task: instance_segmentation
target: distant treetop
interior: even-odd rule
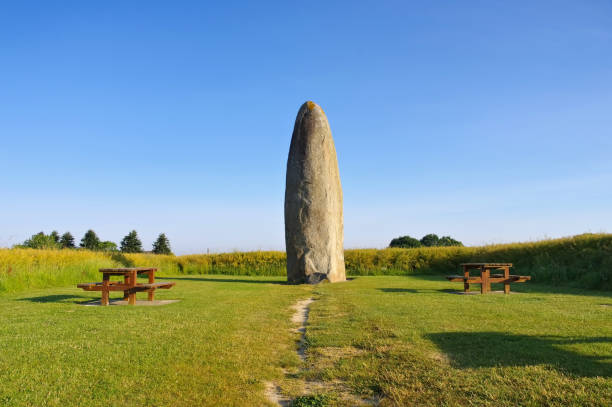
[[[161,233],[156,240],[153,245],[153,253],[158,254],[172,254],[169,241],[165,234]]]
[[[59,233],[55,230],[53,230],[50,235],[56,243],[59,243],[60,241],[60,237]]]
[[[56,236],[52,233],[47,235],[42,231],[38,233],[25,240],[23,244],[15,246],[17,247],[39,249],[59,249],[61,244],[56,240]],[[54,233],[57,234],[57,232]]]
[[[464,246],[460,241],[454,239],[449,236],[445,236],[439,237],[435,234],[427,234],[419,240],[410,236],[404,236],[392,239],[388,247],[397,248],[405,248],[428,247],[453,246]]]
[[[142,253],[142,244],[135,230],[133,230],[125,236],[121,242],[121,252],[128,253]]]
[[[97,235],[94,231],[90,229],[85,234],[80,243],[80,247],[90,250],[94,251],[99,249],[100,244],[100,240]]]
[[[75,248],[75,241],[73,235],[69,232],[65,232],[61,237],[59,241],[60,245],[64,248]]]
[[[407,235],[400,237],[396,238],[391,241],[389,247],[402,248],[413,248],[420,247],[422,246],[421,242],[417,239]]]

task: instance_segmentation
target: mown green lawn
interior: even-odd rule
[[[521,292],[513,295],[457,295],[448,291],[462,287],[461,283],[449,283],[437,277],[363,277],[341,284],[318,286],[315,292],[320,298],[312,307],[309,332],[310,370],[307,376],[313,379],[346,382],[352,391],[366,395],[376,393],[384,395],[383,405],[475,405],[506,406],[527,405],[542,406],[593,405],[612,406],[612,297],[609,293],[552,288],[528,283],[512,285],[512,289]]]
[[[40,290],[0,297],[0,406],[215,406],[234,405],[251,406],[266,405],[264,382],[282,375],[278,365],[300,363],[294,351],[297,334],[291,334],[290,306],[299,299],[308,297],[310,287],[281,285],[278,278],[239,279],[229,282],[224,277],[196,276],[184,276],[175,278],[176,286],[170,290],[158,290],[157,299],[181,299],[178,303],[155,307],[129,307],[125,306],[85,307],[78,304],[101,295],[72,288]],[[146,299],[146,294],[139,294],[139,298]]]
[[[39,290],[0,296],[0,406],[266,406],[265,382],[276,382],[292,396],[298,395],[304,380],[322,383],[332,404],[342,404],[342,393],[352,393],[359,398],[379,401],[381,405],[609,405],[612,398],[612,297],[609,293],[551,288],[528,283],[512,285],[516,295],[463,296],[448,292],[461,286],[438,277],[360,277],[344,283],[320,285],[316,287],[281,285],[282,278],[210,276],[179,276],[173,289],[157,293],[158,299],[181,299],[178,303],[157,307],[84,307],[78,304],[100,296],[73,288]],[[312,295],[316,300],[311,307],[307,336],[306,363],[302,365],[295,352],[299,335],[292,330],[290,305]]]

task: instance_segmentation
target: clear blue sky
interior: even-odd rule
[[[295,116],[303,101],[314,100],[326,110],[335,139],[344,193],[345,247],[383,247],[397,235],[448,234],[468,244],[516,241],[612,230],[612,2],[586,1],[484,1],[218,2],[88,1],[5,2],[0,13],[0,246],[10,246],[39,231],[71,231],[78,240],[91,227],[104,239],[118,242],[130,229],[137,229],[147,250],[159,232],[166,232],[176,253],[284,248],[283,203],[286,159]]]

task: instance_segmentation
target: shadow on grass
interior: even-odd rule
[[[134,267],[134,262],[121,253],[114,253],[111,255],[111,259],[119,263],[124,267]]]
[[[305,285],[308,283],[290,283],[286,281],[270,280],[244,279],[246,278],[219,278],[197,277],[168,277],[156,276],[157,279],[172,280],[202,281],[204,282],[241,283],[270,284],[283,285]],[[356,278],[352,277],[345,280],[350,282]]]
[[[37,297],[21,298],[17,301],[27,301],[37,303],[65,302],[78,304],[81,303],[92,301],[92,298],[87,296],[66,294],[67,295],[61,295],[50,295]]]
[[[423,293],[450,293],[455,294],[461,290],[455,289],[421,289],[399,288],[380,288],[377,290],[387,293],[410,293],[414,294]]]
[[[289,285],[292,285],[286,281],[268,280],[262,280],[239,278],[218,278],[196,277],[156,277],[157,279],[172,280],[200,281],[203,282],[232,283],[243,283],[266,284]]]
[[[547,365],[559,371],[585,377],[612,377],[612,364],[610,360],[612,356],[612,337],[584,337],[570,338],[554,336],[533,336],[509,334],[498,332],[446,332],[429,334],[425,336],[435,343],[439,349],[448,355],[454,367],[459,368],[506,367],[519,366]],[[596,355],[584,355],[568,349],[563,346],[582,344],[601,344],[591,348],[600,352]]]

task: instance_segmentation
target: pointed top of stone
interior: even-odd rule
[[[300,108],[297,116],[296,121],[300,120],[307,114],[321,115],[327,119],[324,111],[319,105],[314,102],[310,101],[306,101]]]
[[[320,109],[320,111],[324,113],[322,108],[318,105],[315,103],[311,101],[308,101],[304,103],[310,111],[314,110],[316,108]]]

